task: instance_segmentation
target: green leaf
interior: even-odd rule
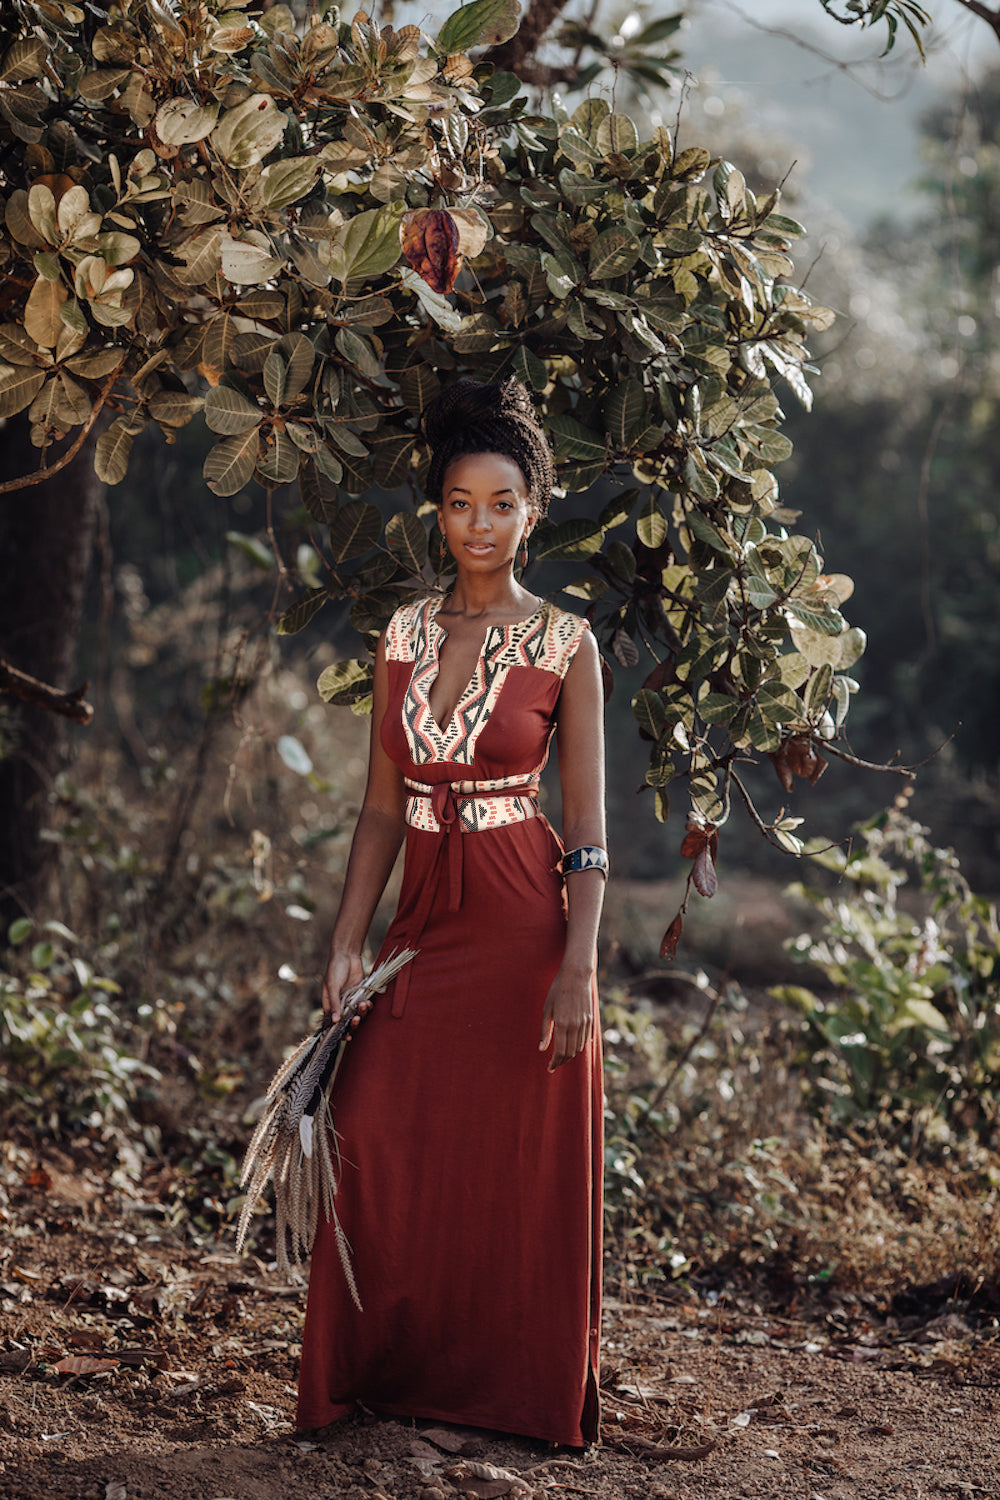
[[[641,543],[650,550],[660,547],[666,539],[668,531],[668,521],[659,509],[654,496],[651,494],[642,509],[637,520],[637,534]]]
[[[667,728],[667,717],[665,708],[659,693],[648,689],[642,689],[632,699],[632,711],[638,725],[655,741],[659,740]]]
[[[572,561],[579,560],[592,556],[600,550],[603,538],[603,531],[598,523],[581,518],[567,521],[558,525],[545,528],[532,550],[535,561],[550,560]]]
[[[226,533],[227,542],[238,549],[256,566],[268,573],[273,569],[275,560],[271,550],[261,541],[257,537],[233,530]]]
[[[380,362],[369,339],[348,327],[342,327],[336,332],[335,343],[338,350],[348,362],[369,378],[377,378],[380,373]]]
[[[34,945],[31,951],[31,961],[35,969],[44,971],[50,967],[55,957],[55,949],[53,943],[46,941],[42,941]]]
[[[278,635],[291,635],[297,633],[306,626],[327,601],[329,595],[326,587],[320,587],[309,592],[283,613],[278,621],[277,630]]]
[[[52,348],[56,345],[63,327],[61,309],[69,294],[62,283],[49,281],[45,276],[38,276],[34,283],[24,306],[24,327],[29,336],[41,347]]]
[[[404,205],[391,204],[382,208],[369,210],[354,216],[334,242],[332,267],[334,275],[343,283],[356,278],[371,280],[391,269],[401,256],[400,226]]]
[[[782,682],[769,681],[761,685],[756,694],[757,704],[766,719],[779,725],[800,720],[802,713],[801,703],[795,694]]]
[[[560,458],[574,458],[603,463],[605,456],[605,443],[603,438],[585,428],[574,418],[567,415],[556,415],[549,420],[549,429],[555,441],[556,455]]]
[[[338,706],[351,705],[372,691],[373,683],[372,663],[356,659],[334,663],[321,673],[317,683],[318,692],[325,701]]]
[[[428,364],[422,362],[406,369],[399,378],[399,388],[401,397],[409,410],[417,414],[422,413],[425,408],[441,391],[440,381],[436,373]]]
[[[94,462],[95,473],[104,484],[117,485],[125,477],[135,433],[129,431],[126,419],[119,416],[97,439]]]
[[[224,234],[219,241],[221,252],[221,270],[226,279],[235,285],[250,285],[263,283],[277,275],[284,265],[284,256],[274,255],[272,243],[257,230],[247,230],[244,239],[236,239]],[[212,241],[206,240],[206,253],[211,253]]]
[[[259,190],[264,202],[271,211],[281,210],[306,195],[317,182],[321,164],[317,157],[293,157],[268,164],[262,170],[259,182]]]
[[[300,460],[299,450],[285,431],[275,430],[265,442],[263,453],[258,459],[256,466],[256,475],[269,485],[280,486],[293,482],[297,478]]]
[[[719,497],[720,489],[718,481],[709,469],[699,449],[693,448],[688,451],[684,464],[684,477],[687,489],[701,499],[714,500]]]
[[[14,920],[8,928],[8,943],[13,946],[20,946],[30,935],[34,926],[33,921],[25,916]]]
[[[660,821],[666,821],[666,817],[660,817],[660,797],[663,796],[663,805],[668,808],[669,804],[662,789],[666,787],[676,774],[676,768],[671,750],[667,744],[657,744],[651,751],[649,764],[644,777],[646,784],[658,790],[656,815]]]
[[[598,149],[604,157],[615,153],[626,155],[635,151],[638,146],[638,134],[635,124],[628,115],[611,113],[602,120],[597,129],[596,142]]]
[[[150,399],[148,409],[150,417],[161,425],[173,429],[183,427],[202,409],[204,402],[201,397],[194,397],[182,392],[166,391],[158,394]]]
[[[376,485],[385,490],[394,490],[405,483],[411,471],[411,461],[415,446],[413,436],[397,436],[390,431],[384,436],[376,436],[371,446]]]
[[[195,143],[209,135],[217,123],[220,107],[217,103],[201,106],[194,99],[177,97],[167,101],[158,108],[154,121],[156,134],[166,146],[180,146]]]
[[[467,52],[473,48],[499,45],[514,36],[519,27],[521,8],[519,0],[474,0],[449,16],[435,39],[435,50],[444,56]]]
[[[263,415],[257,404],[232,387],[220,385],[208,389],[204,403],[205,422],[212,431],[227,435],[242,434],[258,427]]]
[[[28,36],[15,41],[4,53],[0,67],[0,79],[11,86],[39,76],[44,72],[47,55],[45,44],[39,36]]]
[[[918,1026],[938,1033],[951,1040],[952,1032],[949,1023],[941,1011],[928,1000],[918,997],[908,997],[903,1008],[902,1016],[903,1024]]]
[[[274,350],[286,360],[285,384],[282,402],[287,405],[295,401],[303,392],[311,376],[315,360],[315,349],[310,339],[302,332],[293,332],[285,335],[275,344]]]
[[[733,543],[715,525],[694,506],[685,511],[685,523],[696,538],[710,547],[714,551],[729,559],[733,557]]]
[[[640,381],[630,378],[615,386],[605,400],[604,409],[605,429],[616,449],[628,451],[632,441],[645,427],[646,402],[644,389]]]
[[[45,369],[26,365],[0,367],[0,418],[10,417],[30,406],[44,383],[48,372]]]
[[[336,562],[342,562],[365,553],[376,544],[382,528],[382,518],[377,508],[361,501],[351,501],[340,508],[330,525],[329,539],[331,554]]]
[[[218,496],[229,496],[235,494],[251,481],[257,461],[259,441],[257,426],[239,435],[228,436],[210,450],[204,462],[203,473],[209,488]]]
[[[818,668],[808,683],[804,696],[805,711],[810,721],[819,718],[825,710],[832,691],[833,672],[830,664],[824,664]]]
[[[698,712],[703,721],[709,724],[727,724],[732,720],[740,706],[740,700],[725,694],[709,692],[698,702]]]
[[[392,516],[386,525],[385,532],[386,545],[393,556],[411,573],[419,575],[427,559],[428,549],[428,538],[426,528],[418,516],[412,512],[402,511]]]
[[[525,345],[521,345],[514,352],[511,363],[514,371],[523,384],[527,385],[537,391],[543,391],[549,382],[549,373],[545,362],[537,356]]]
[[[742,429],[743,435],[752,445],[761,458],[770,466],[788,459],[793,451],[793,445],[789,439],[776,430],[749,423],[746,423]]]
[[[272,98],[265,94],[254,94],[233,108],[225,111],[209,136],[210,145],[225,164],[238,169],[244,169],[261,161],[281,142],[288,123],[288,117],[281,112]]]
[[[321,453],[326,453],[322,446],[315,455],[303,457],[299,470],[299,490],[303,505],[310,516],[321,523],[329,524],[337,510],[338,499],[336,486],[343,472],[335,460],[331,460],[336,466],[336,474],[329,477],[317,461]]]
[[[624,275],[632,268],[639,256],[641,247],[638,240],[626,229],[615,227],[602,232],[590,247],[588,262],[590,274],[595,280],[610,280]]]
[[[98,234],[97,239],[98,251],[108,266],[118,266],[128,263],[138,255],[142,247],[141,241],[136,236],[116,231]]]

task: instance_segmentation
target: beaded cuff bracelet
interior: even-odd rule
[[[607,878],[609,870],[609,863],[606,851],[598,846],[581,846],[565,854],[561,860],[562,875],[589,869],[597,869]]]

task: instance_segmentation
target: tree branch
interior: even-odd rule
[[[12,493],[45,481],[59,473],[74,459],[86,440],[106,402],[120,374],[124,364],[124,359],[121,365],[110,375],[101,392],[98,400],[86,422],[68,450],[56,461],[27,475],[0,483],[0,495]]]
[[[567,4],[567,0],[532,0],[517,32],[507,42],[489,49],[484,55],[484,60],[493,64],[498,71],[514,72],[527,81],[524,65],[533,61],[544,38]]]
[[[916,770],[910,767],[894,765],[890,763],[874,763],[855,756],[839,748],[829,741],[822,741],[821,747],[824,754],[829,754],[856,768],[900,775],[908,780],[915,780]]]
[[[59,690],[13,667],[0,658],[0,693],[5,693],[29,704],[71,719],[82,724],[90,724],[94,711],[93,706],[83,698],[90,684],[84,683],[75,689],[67,691]]]
[[[1000,12],[989,9],[981,0],[958,0],[959,4],[982,20],[989,26],[1000,41]]]

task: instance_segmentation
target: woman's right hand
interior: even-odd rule
[[[342,1012],[342,997],[365,977],[361,954],[332,949],[322,986],[322,1003],[324,1011],[329,1015],[331,1023],[335,1024],[340,1020]]]

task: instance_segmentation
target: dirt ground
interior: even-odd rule
[[[454,1497],[596,1496],[604,1500],[700,1500],[704,1497],[799,1497],[804,1500],[922,1500],[939,1495],[1000,1496],[1000,1333],[993,1318],[973,1328],[953,1301],[894,1318],[863,1298],[828,1298],[793,1316],[729,1289],[699,1293],[664,1284],[663,1295],[636,1297],[613,1284],[608,1288],[603,1354],[604,1420],[602,1445],[581,1453],[491,1434],[360,1416],[307,1442],[294,1436],[292,1421],[304,1295],[252,1257],[236,1258],[228,1240],[198,1247],[92,1182],[51,1167],[40,1187],[23,1173],[0,1212],[0,1496],[10,1500],[280,1500],[287,1496],[358,1500],[450,1500]]]

